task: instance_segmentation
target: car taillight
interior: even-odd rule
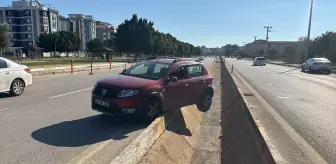
[[[23,69],[28,73],[30,73],[30,69],[28,68]]]

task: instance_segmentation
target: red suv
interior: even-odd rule
[[[201,63],[193,59],[187,58],[178,58],[174,59],[168,58],[150,58],[142,62],[138,63],[123,71],[122,73],[108,76],[102,79],[98,80],[92,92],[92,109],[106,114],[115,115],[133,115],[140,119],[141,121],[150,122],[156,118],[160,113],[172,109],[174,109],[193,104],[197,104],[199,110],[204,112],[208,111],[211,105],[214,91],[212,86],[213,78],[209,73],[206,67]]]

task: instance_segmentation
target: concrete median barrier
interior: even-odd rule
[[[198,142],[202,139],[202,127],[206,114],[199,111],[195,105],[191,105],[168,113],[158,118],[150,125],[129,145],[110,163],[113,164],[185,164],[194,162],[195,153],[197,153]],[[222,130],[222,134],[220,138],[221,142],[221,163],[236,164],[240,163],[253,164],[270,164],[275,163],[271,154],[250,113],[243,99],[230,74],[226,68],[224,63],[216,63],[214,67],[210,68],[210,72],[214,72],[214,68],[221,72],[221,78],[216,79],[217,81],[221,80],[221,90],[217,91],[222,93],[217,95],[221,100],[221,120],[215,120],[215,122],[220,122]],[[211,159],[202,161],[207,161],[211,163]]]
[[[270,164],[275,163],[266,143],[250,113],[249,108],[247,107],[245,102],[225,64],[221,64],[222,96],[222,112],[221,116],[222,122],[222,134],[221,143],[222,155],[221,157],[222,163],[228,163],[232,164],[241,163],[247,163]]]

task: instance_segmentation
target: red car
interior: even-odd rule
[[[174,59],[168,58],[150,58],[142,62],[136,64],[119,74],[108,76],[98,81],[97,82],[92,92],[92,109],[106,114],[121,116],[126,115],[133,115],[145,122],[150,122],[156,118],[160,113],[169,110],[174,109],[193,104],[197,104],[199,110],[204,112],[208,111],[211,105],[214,91],[212,86],[213,82],[213,78],[209,73],[205,65],[192,59],[186,58],[178,58]]]

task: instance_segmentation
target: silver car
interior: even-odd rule
[[[301,65],[301,68],[304,73],[305,70],[309,70],[311,72],[320,71],[324,71],[330,74],[333,67],[332,63],[327,59],[325,58],[311,58],[309,59]]]
[[[265,57],[256,57],[253,62],[253,66],[265,66],[266,65],[266,61]]]

